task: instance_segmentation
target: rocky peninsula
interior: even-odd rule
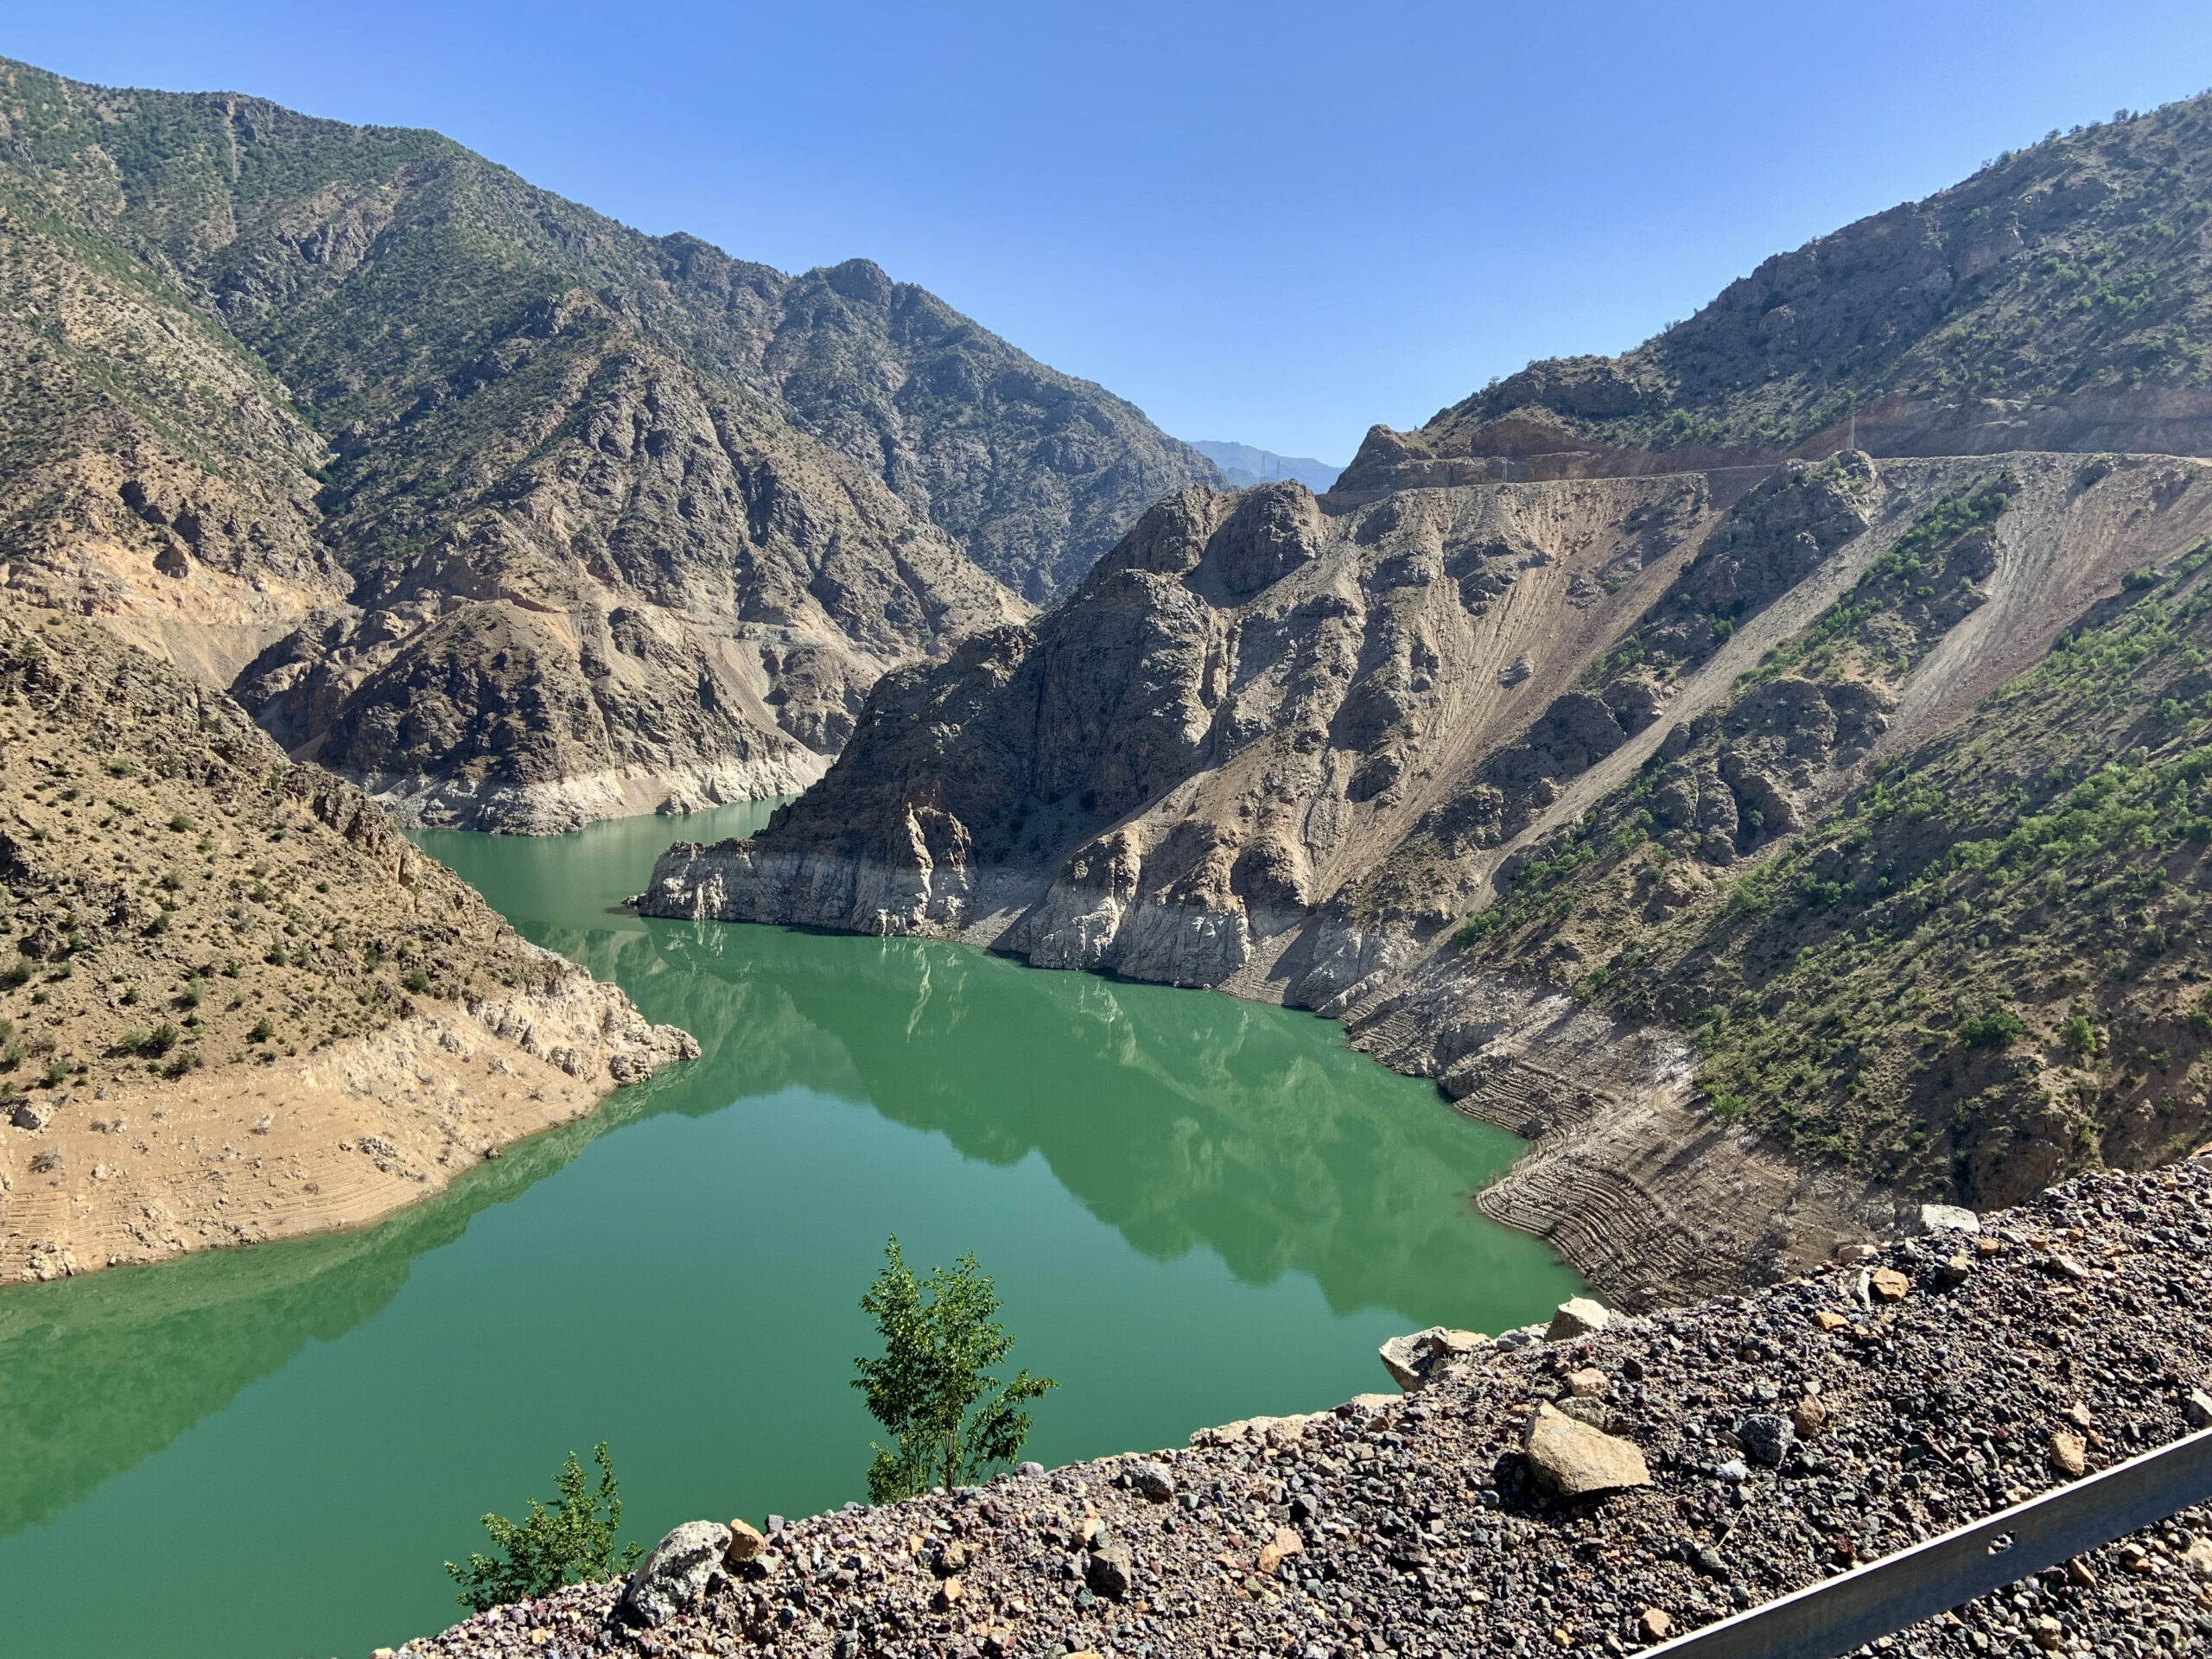
[[[607,1090],[698,1052],[687,1033],[645,1021],[621,991],[516,934],[471,888],[409,842],[374,801],[319,768],[290,761],[235,703],[88,621],[0,601],[0,1283],[58,1278],[103,1267],[363,1224],[427,1195],[511,1141],[586,1114]]]
[[[1770,1599],[2177,1438],[2210,1419],[2212,1164],[2202,1156],[2152,1173],[2082,1175],[2008,1212],[1847,1252],[1853,1259],[1746,1294],[1633,1317],[1570,1303],[1552,1325],[1489,1338],[1439,1332],[1389,1345],[1408,1393],[1365,1395],[1314,1414],[1205,1429],[1185,1446],[1046,1471],[1033,1465],[975,1490],[788,1522],[679,1528],[630,1581],[583,1586],[490,1612],[396,1650],[406,1659],[486,1659],[511,1655],[773,1656],[1297,1656],[1627,1653]],[[1991,1653],[2186,1654],[2211,1630],[2212,1519],[2195,1510],[1877,1644],[1910,1659],[1983,1659]]]

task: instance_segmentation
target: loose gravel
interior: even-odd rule
[[[2212,1357],[2212,1166],[2196,1160],[2161,1173],[2083,1177],[1985,1222],[1981,1234],[1932,1233],[1807,1278],[1550,1342],[1536,1331],[1509,1333],[1407,1397],[1369,1395],[1307,1419],[1262,1420],[1200,1432],[1189,1447],[1007,1476],[977,1490],[772,1525],[766,1552],[714,1574],[691,1610],[654,1629],[634,1626],[618,1606],[621,1585],[591,1585],[487,1613],[398,1650],[408,1659],[487,1659],[506,1655],[785,1656],[1296,1656],[1627,1653],[1879,1556],[2186,1433]],[[2212,1514],[2196,1510],[1875,1644],[1905,1659],[2038,1654],[2184,1655],[2212,1644]],[[1568,1501],[1539,1491],[1522,1451],[1526,1423],[1545,1401],[1636,1443],[1652,1484]]]

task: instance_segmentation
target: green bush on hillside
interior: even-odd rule
[[[488,1512],[480,1520],[500,1558],[472,1554],[465,1566],[446,1561],[444,1568],[461,1587],[460,1602],[477,1611],[547,1594],[564,1584],[601,1581],[631,1569],[644,1551],[634,1541],[617,1554],[615,1544],[621,1513],[618,1483],[605,1442],[594,1448],[594,1460],[601,1472],[596,1492],[588,1491],[584,1471],[571,1451],[556,1481],[557,1503],[550,1511],[534,1498],[527,1499],[529,1515],[520,1524]]]
[[[1986,1047],[2003,1048],[2025,1033],[2024,1023],[2010,1010],[1999,1007],[1962,1018],[1958,1021],[1957,1031],[1961,1042],[1969,1048]]]

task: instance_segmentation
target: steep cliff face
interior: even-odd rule
[[[1930,1153],[1900,1160],[1878,1136],[1847,1145],[1799,1131],[1789,1112],[1743,1113],[1702,1084],[1698,995],[1654,1000],[1658,985],[1726,984],[1756,1031],[1827,1019],[1833,1003],[1761,1007],[1766,976],[1813,937],[1793,923],[1745,957],[1726,939],[1736,891],[1824,836],[1850,840],[1853,794],[2039,663],[2101,601],[2187,554],[2212,526],[2212,467],[2171,458],[2043,455],[1878,461],[1854,451],[1815,465],[1313,498],[1294,484],[1179,496],[1151,512],[1061,608],[883,681],[840,761],[753,842],[671,848],[639,903],[652,913],[786,921],[868,931],[951,933],[1056,965],[1287,999],[1344,1020],[1357,1043],[1439,1083],[1465,1109],[1550,1141],[1484,1202],[1555,1237],[1618,1289],[1713,1260],[1764,1273],[1808,1260],[1912,1193],[2006,1198],[2039,1159],[2003,1151],[1967,1182],[1932,1128],[1980,1086],[1970,1067],[1922,1088],[1881,1120]],[[1681,913],[1707,918],[1678,959],[1648,956],[1652,923]],[[2151,1156],[2141,1135],[2102,1142],[2116,1162]],[[1903,1017],[1861,1044],[1917,1042]],[[2066,1135],[2062,1165],[2094,1147]],[[2185,748],[2196,713],[2169,724]]]
[[[859,260],[793,279],[683,236],[650,238],[529,185],[435,134],[316,121],[250,98],[111,92],[0,63],[0,319],[21,366],[0,389],[0,550],[10,592],[92,615],[237,693],[290,747],[366,781],[410,816],[505,829],[559,829],[597,815],[786,791],[819,773],[885,667],[935,655],[963,632],[1030,613],[993,571],[1041,600],[1067,583],[1159,493],[1218,475],[1121,399],[1035,363],[928,295]],[[519,648],[549,682],[533,707],[509,695]],[[507,607],[497,623],[461,628],[450,617],[477,604]],[[420,716],[401,704],[435,685],[434,707]]]
[[[1618,358],[1575,357],[1537,362],[1445,410],[1412,435],[1376,429],[1338,487],[1363,490],[1488,475],[1525,479],[1666,471],[1831,454],[1853,442],[1878,455],[1918,456],[2033,450],[2212,454],[2212,393],[2204,347],[2212,315],[2212,96],[2049,138],[2002,159],[1953,188],[1870,217],[1764,263],[1692,317]]]

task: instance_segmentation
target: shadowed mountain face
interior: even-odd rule
[[[88,613],[235,691],[287,747],[362,780],[413,817],[554,830],[599,815],[785,791],[814,778],[842,744],[875,676],[1057,594],[1159,493],[1217,478],[1211,464],[1102,390],[1039,365],[925,293],[859,261],[791,278],[682,235],[651,238],[538,189],[433,133],[321,122],[238,96],[113,92],[0,63],[0,329],[13,370],[0,387],[0,535],[12,592]]]
[[[1799,456],[1819,458],[1853,444],[1876,455],[1920,456],[2028,449],[2212,454],[2212,391],[2204,359],[2212,316],[2212,97],[2202,96],[2133,118],[2051,137],[1923,201],[1903,204],[1768,260],[1696,314],[1619,358],[1573,357],[1540,361],[1442,410],[1414,434],[1376,429],[1342,481],[1347,490],[1459,480],[1460,474],[1526,479],[1656,472]]]

